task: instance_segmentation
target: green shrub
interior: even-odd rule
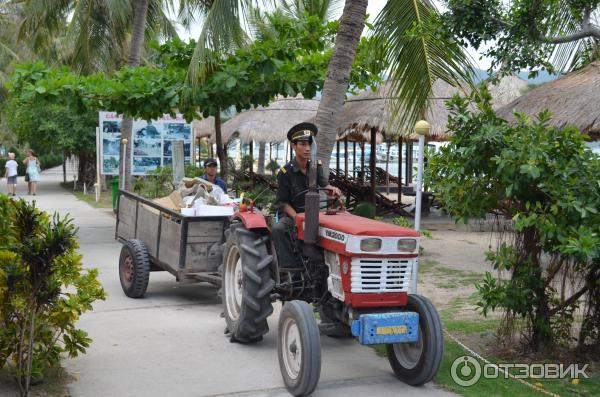
[[[75,236],[77,231],[70,218],[61,218],[56,214],[51,217],[24,200],[14,201],[0,194],[0,367],[10,363],[9,368],[13,371],[22,395],[28,395],[31,376],[42,373],[45,369],[58,364],[61,353],[67,353],[71,358],[85,352],[91,341],[86,332],[75,327],[81,314],[92,309],[92,303],[99,299],[105,299],[105,293],[97,279],[98,273],[96,269],[83,271],[81,257],[76,251],[78,244]]]
[[[376,208],[374,204],[369,202],[359,202],[355,207],[353,213],[356,215],[372,219],[375,219],[376,213]]]

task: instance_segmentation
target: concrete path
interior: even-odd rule
[[[108,294],[107,301],[96,303],[94,311],[83,315],[78,325],[88,332],[93,342],[87,353],[78,358],[65,361],[67,369],[77,379],[69,386],[72,396],[98,397],[113,396],[286,396],[278,365],[276,346],[278,307],[269,320],[270,331],[261,343],[250,345],[231,344],[223,334],[225,322],[220,316],[222,310],[216,289],[209,285],[179,285],[168,273],[152,273],[146,298],[137,300],[127,298],[121,290],[117,268],[121,245],[114,240],[114,217],[110,210],[98,210],[77,199],[58,184],[62,179],[60,167],[43,173],[36,202],[41,209],[72,215],[78,228],[85,267],[100,269],[100,279]],[[438,389],[432,383],[418,388],[410,387],[396,380],[393,376],[387,360],[376,356],[371,348],[361,346],[352,340],[342,340],[323,337],[321,382],[313,396],[449,396],[453,394]],[[23,182],[19,181],[18,194],[26,193]]]

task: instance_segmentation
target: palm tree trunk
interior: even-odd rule
[[[318,159],[323,162],[326,178],[329,174],[329,159],[336,140],[337,129],[348,86],[351,67],[364,26],[368,0],[346,0],[337,35],[333,52],[328,69],[317,114],[316,121],[319,131],[317,138],[318,150]]]
[[[258,163],[257,168],[257,173],[261,175],[265,175],[265,161],[266,147],[266,143],[264,142],[260,142],[259,145]]]
[[[143,47],[147,14],[148,10],[148,4],[149,0],[136,0],[135,4],[133,26],[130,48],[128,59],[128,66],[134,67],[139,65],[141,52]],[[133,144],[132,136],[133,118],[128,116],[124,118],[121,128],[122,139],[127,139],[126,153],[123,153],[123,145],[121,145],[120,167],[122,171],[121,174],[125,180],[124,186],[126,190],[131,190],[131,167],[132,163],[131,156]]]
[[[222,140],[221,123],[220,110],[215,113],[215,138],[216,142],[217,156],[219,160],[220,166],[220,173],[222,178],[225,178],[227,174],[227,165],[226,152],[225,152]]]

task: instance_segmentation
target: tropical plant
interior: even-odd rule
[[[452,35],[465,44],[469,44],[478,50],[487,41],[494,40],[495,44],[485,51],[485,55],[492,59],[490,70],[500,67],[507,73],[518,72],[522,69],[533,69],[532,76],[537,73],[538,68],[550,71],[566,72],[582,66],[594,60],[600,59],[600,0],[557,1],[553,0],[515,0],[511,1],[489,0],[447,0],[448,11],[444,15],[443,21]]]
[[[98,273],[96,269],[83,271],[81,257],[77,252],[76,228],[68,218],[60,218],[56,213],[52,218],[24,200],[14,201],[0,194],[0,325],[0,368],[9,361],[23,397],[28,395],[32,375],[39,376],[45,369],[58,364],[61,353],[67,353],[71,358],[85,352],[91,341],[86,332],[75,326],[81,314],[92,309],[92,303],[99,299],[105,299],[105,293],[97,279]]]
[[[599,303],[589,298],[598,296],[600,284],[600,160],[584,143],[584,136],[573,127],[557,128],[548,126],[550,116],[546,111],[533,120],[516,113],[517,122],[514,126],[497,117],[492,109],[490,92],[483,88],[480,94],[472,94],[469,100],[458,97],[449,102],[450,113],[448,127],[451,132],[450,144],[430,159],[426,176],[445,210],[458,221],[484,217],[490,213],[514,221],[514,233],[499,235],[501,242],[496,250],[488,253],[487,258],[496,270],[510,272],[510,279],[496,279],[489,272],[477,287],[480,295],[479,305],[484,315],[495,310],[504,311],[507,327],[502,334],[514,336],[514,319],[523,319],[526,325],[525,340],[533,351],[546,351],[560,342],[572,342],[573,311],[581,307],[586,316],[578,339],[582,347],[597,346],[600,327]]]

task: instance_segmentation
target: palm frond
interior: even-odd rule
[[[279,0],[279,8],[286,14],[297,19],[301,19],[305,13],[312,16],[317,16],[322,20],[327,21],[336,18],[339,14],[343,6],[343,1],[339,0]]]
[[[223,54],[237,47],[246,45],[249,39],[242,26],[242,23],[247,23],[250,12],[252,10],[253,0],[214,0],[211,7],[208,10],[204,18],[203,28],[198,39],[198,42],[193,55],[187,75],[187,84],[194,88],[205,79],[208,72],[214,63],[211,53],[216,53]]]
[[[434,82],[440,79],[453,86],[473,85],[472,79],[473,73],[472,62],[459,45],[450,38],[437,34],[434,22],[438,12],[429,1],[421,0],[389,0],[375,21],[376,44],[381,47],[390,65],[391,95],[391,114],[395,125],[405,129],[411,128],[417,120],[424,117]]]

